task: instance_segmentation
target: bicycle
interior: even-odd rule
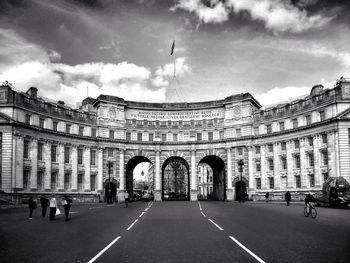
[[[308,205],[306,204],[304,208],[304,216],[307,217],[310,215],[311,215],[311,218],[314,218],[312,219],[316,218],[317,214],[317,210],[316,209],[312,203],[309,203],[309,208],[308,210]]]

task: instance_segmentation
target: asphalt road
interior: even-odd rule
[[[21,208],[0,210],[0,259],[1,263],[12,262],[144,262],[267,262],[350,262],[350,209],[343,210],[317,207],[318,217],[314,219],[303,217],[303,205],[292,205],[288,207],[283,204],[262,203],[208,202],[134,202],[126,209],[123,204],[84,206],[72,206],[71,221],[65,222],[61,214],[54,222],[40,216],[40,208],[35,210],[33,220],[28,220],[27,209]]]

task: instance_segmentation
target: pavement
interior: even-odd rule
[[[350,209],[336,209],[317,207],[318,215],[316,219],[303,217],[303,206],[299,203],[288,206],[282,203],[250,202],[243,203],[203,201],[199,202],[171,201],[167,202],[132,202],[127,209],[124,204],[72,206],[70,220],[65,223],[63,215],[58,216],[54,222],[40,216],[40,208],[36,209],[32,220],[28,220],[28,209],[22,208],[0,210],[0,256],[2,263],[14,262],[143,262],[269,262],[350,262]]]

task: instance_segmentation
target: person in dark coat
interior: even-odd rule
[[[32,215],[33,211],[36,207],[36,203],[33,199],[32,196],[30,196],[28,201],[29,213],[29,219],[32,219]]]
[[[285,200],[287,204],[288,207],[290,205],[291,195],[289,191],[287,191],[285,195]]]
[[[64,208],[65,216],[65,221],[66,221],[70,220],[68,219],[71,205],[72,201],[67,194],[66,196],[65,194],[64,200],[62,202]]]
[[[265,201],[268,202],[269,200],[269,192],[266,192],[265,197]]]
[[[45,218],[46,216],[47,207],[49,206],[49,201],[43,194],[40,199],[42,210],[42,217]]]

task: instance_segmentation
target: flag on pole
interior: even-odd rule
[[[172,44],[171,51],[170,55],[173,55],[173,53],[175,46],[175,39]]]

